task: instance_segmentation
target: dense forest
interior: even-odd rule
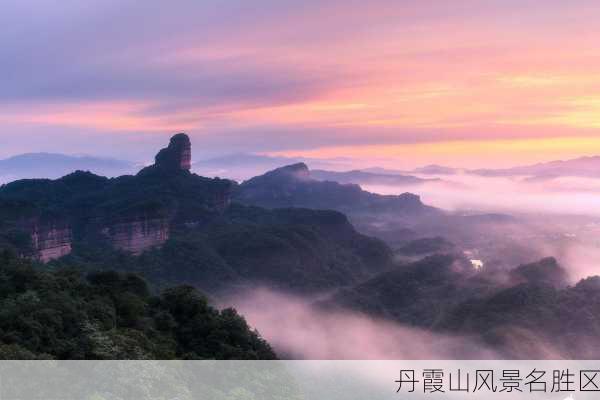
[[[242,203],[270,208],[295,207],[303,207],[315,209],[329,209],[343,212],[351,216],[368,214],[392,216],[406,215],[415,216],[436,216],[440,214],[440,210],[422,203],[419,196],[411,193],[405,193],[398,195],[382,195],[365,191],[357,184],[342,184],[336,181],[313,179],[312,174],[307,165],[303,163],[297,163],[272,170],[264,174],[250,179],[235,187],[233,192],[235,200]]]
[[[261,286],[302,293],[334,289],[359,282],[392,266],[392,253],[383,242],[357,233],[345,217],[338,212],[301,209],[266,210],[261,208],[232,205],[220,217],[203,226],[187,227],[172,230],[169,240],[159,247],[151,248],[138,256],[112,248],[109,244],[98,241],[83,240],[75,243],[73,253],[49,264],[54,266],[73,265],[86,271],[114,269],[142,274],[155,290],[183,283],[192,285],[213,296],[249,287]]]
[[[108,179],[81,170],[56,180],[23,180],[0,186],[0,358],[195,359],[274,359],[273,349],[232,309],[216,310],[202,293],[216,300],[248,289],[265,288],[318,300],[319,309],[351,311],[437,333],[480,337],[482,342],[506,356],[599,358],[600,350],[594,338],[600,335],[600,278],[590,278],[572,286],[567,273],[553,257],[517,266],[509,261],[476,269],[452,236],[411,237],[404,225],[393,225],[385,242],[358,232],[342,210],[349,210],[352,220],[368,221],[360,227],[378,227],[364,215],[413,215],[444,224],[459,221],[421,203],[417,195],[381,196],[362,191],[358,186],[310,180],[310,172],[303,163],[282,168],[240,184],[228,180],[203,178],[190,172],[190,140],[184,135],[176,135],[168,147],[160,151],[154,164],[134,175]],[[460,216],[465,231],[485,221],[507,220],[502,215]]]
[[[381,241],[358,233],[342,213],[334,211],[293,208],[269,209],[231,202],[236,183],[227,180],[205,178],[189,172],[190,152],[189,138],[181,133],[173,137],[169,145],[157,154],[155,164],[145,168],[135,175],[108,179],[81,170],[55,180],[41,179],[21,180],[0,186],[0,249],[3,255],[0,265],[2,306],[0,320],[1,358],[117,359],[164,358],[268,359],[276,357],[268,344],[232,309],[217,311],[197,289],[211,296],[235,292],[242,288],[262,286],[304,293],[335,289],[355,284],[392,267],[392,251]]]
[[[107,271],[86,274],[74,268],[49,269],[18,257],[5,249],[0,255],[0,359],[175,359],[271,359],[276,357],[269,345],[255,332],[250,329],[244,319],[232,309],[218,311],[209,305],[206,298],[191,286],[172,287],[156,295],[151,294],[144,280],[137,275]]]
[[[372,317],[377,317],[441,333],[480,337],[484,343],[506,358],[550,358],[563,357],[575,359],[597,359],[600,355],[600,347],[597,342],[600,330],[600,277],[589,277],[571,286],[566,270],[553,258],[547,258],[506,271],[491,270],[475,271],[468,261],[459,255],[446,254],[430,256],[415,262],[403,265],[375,277],[354,287],[342,290],[319,305],[324,307],[358,311]]]
[[[156,163],[134,175],[108,179],[88,172],[78,171],[56,180],[39,179],[15,181],[0,187],[0,245],[27,257],[35,257],[45,243],[38,239],[37,247],[33,238],[47,232],[54,235],[48,241],[52,246],[58,230],[68,245],[67,257],[57,262],[78,266],[87,270],[119,270],[141,273],[156,289],[183,283],[193,285],[210,294],[244,285],[262,285],[300,292],[332,289],[356,283],[391,267],[392,251],[381,241],[358,233],[345,215],[337,211],[300,208],[286,208],[272,209],[240,204],[234,194],[237,190],[235,182],[223,179],[209,179],[192,173],[178,164],[177,139],[188,138],[176,135],[169,146],[158,153]]]

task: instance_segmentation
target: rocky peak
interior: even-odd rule
[[[553,286],[557,288],[568,286],[568,275],[566,271],[557,261],[554,257],[548,257],[536,262],[519,266],[510,272],[510,277],[514,284],[528,283],[531,284],[543,284]]]
[[[191,167],[191,143],[189,137],[184,133],[180,133],[171,137],[168,147],[161,149],[155,158],[155,165],[164,170],[174,171],[183,170],[189,171]]]
[[[305,163],[298,163],[282,167],[274,170],[269,173],[275,176],[284,176],[296,178],[302,180],[306,180],[310,179],[310,171],[308,167]]]

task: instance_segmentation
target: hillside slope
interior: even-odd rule
[[[240,285],[264,285],[300,291],[326,290],[356,283],[390,267],[391,251],[382,242],[357,233],[344,215],[338,212],[292,208],[273,210],[233,204],[231,196],[236,184],[229,180],[204,178],[190,172],[191,145],[186,135],[175,135],[167,147],[157,154],[155,164],[142,170],[136,175],[108,179],[86,172],[76,172],[56,180],[25,180],[13,182],[0,188],[0,244],[21,254],[46,262],[66,257],[66,261],[90,269],[116,269],[137,272],[148,278],[155,288],[178,284],[191,284],[213,294],[223,290],[232,290]]]

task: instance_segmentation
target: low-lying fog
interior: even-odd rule
[[[559,177],[548,179],[531,179],[527,177],[487,177],[464,174],[437,176],[441,181],[434,181],[411,187],[362,186],[366,190],[382,194],[397,194],[407,190],[420,195],[423,202],[455,213],[467,215],[482,213],[501,213],[515,217],[514,222],[497,224],[489,223],[481,227],[469,226],[476,231],[471,233],[502,242],[512,239],[519,248],[515,250],[530,252],[532,259],[522,261],[528,262],[540,257],[553,256],[568,270],[573,282],[592,275],[600,275],[600,179],[576,177]],[[504,254],[511,249],[503,249]],[[451,241],[457,238],[447,237]],[[477,253],[478,249],[469,249]]]
[[[495,224],[492,220],[482,224],[459,224],[455,226],[456,221],[442,221],[437,225],[429,223],[416,229],[419,236],[443,236],[466,251],[471,252],[475,262],[487,263],[498,254],[512,267],[522,262],[531,262],[546,256],[554,256],[569,270],[573,281],[592,275],[600,274],[600,206],[600,178],[576,176],[484,176],[455,169],[456,173],[443,174],[406,172],[411,175],[428,180],[420,184],[403,186],[361,185],[364,190],[382,194],[397,194],[408,192],[419,194],[424,203],[460,215],[474,215],[484,213],[500,213],[515,217],[515,221]],[[343,166],[331,162],[323,168],[344,171]],[[314,169],[322,167],[316,160],[310,160],[309,166]],[[401,227],[407,222],[388,220],[389,224]],[[252,172],[256,174],[266,172],[267,167]]]
[[[496,354],[477,342],[476,338],[463,338],[431,333],[421,329],[409,328],[389,321],[373,319],[361,314],[341,311],[325,310],[311,304],[309,300],[264,289],[257,289],[228,300],[228,304],[234,305],[269,342],[283,358],[304,359],[450,359],[458,358],[471,359],[493,359],[498,358]]]
[[[515,217],[509,221],[496,222],[492,219],[484,223],[447,227],[438,230],[462,252],[474,260],[474,269],[502,260],[511,268],[549,256],[554,256],[567,271],[573,284],[584,278],[600,274],[600,179],[576,178],[561,178],[542,180],[530,180],[526,178],[482,177],[467,175],[439,176],[440,181],[410,187],[362,186],[367,190],[383,194],[396,194],[409,191],[420,195],[424,203],[447,210],[456,215],[476,215],[482,213],[502,213]],[[228,304],[234,304],[269,341],[283,357],[318,359],[465,359],[502,357],[484,345],[475,337],[461,337],[429,332],[351,312],[318,308],[312,300],[264,290],[259,290],[228,300]],[[544,359],[560,358],[561,354],[553,350],[553,346],[540,340],[538,348],[531,348],[531,341],[515,339],[510,344],[512,355]],[[433,235],[437,228],[433,225],[424,236]],[[520,349],[527,343],[528,348]]]
[[[222,302],[221,306],[234,306],[264,338],[268,340],[280,357],[285,359],[350,360],[370,359],[375,360],[403,359],[408,360],[433,360],[456,359],[460,360],[520,358],[531,359],[558,359],[562,357],[551,344],[540,338],[533,343],[519,340],[524,336],[529,337],[534,335],[530,332],[513,332],[507,338],[508,343],[504,343],[504,353],[500,353],[483,344],[477,336],[464,336],[435,333],[422,329],[404,326],[398,323],[369,317],[368,315],[337,309],[324,309],[307,299],[266,289],[260,288],[237,295]]]
[[[365,190],[382,194],[397,194],[407,190],[420,195],[425,203],[448,210],[473,210],[489,212],[519,213],[528,213],[577,214],[595,216],[600,216],[600,184],[600,179],[576,177],[560,177],[549,179],[532,179],[525,177],[487,177],[464,174],[434,176],[428,175],[422,177],[431,178],[439,178],[439,181],[432,181],[417,185],[404,187],[376,185],[361,185]]]

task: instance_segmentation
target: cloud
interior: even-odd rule
[[[578,0],[578,7],[567,7],[559,1],[550,1],[536,14],[527,12],[532,2],[500,1],[480,2],[468,0],[450,5],[434,1],[402,2],[379,0],[367,4],[357,1],[307,1],[303,2],[262,0],[256,2],[180,1],[176,6],[157,1],[91,1],[85,3],[11,0],[3,5],[0,51],[3,86],[0,96],[0,136],[18,143],[21,139],[5,128],[11,126],[22,132],[45,132],[60,127],[102,132],[118,143],[122,132],[140,135],[185,129],[198,136],[214,133],[239,148],[238,138],[255,138],[249,151],[294,150],[331,146],[342,142],[359,146],[467,139],[514,138],[525,133],[530,136],[591,135],[598,122],[593,119],[596,106],[585,102],[600,86],[594,52],[598,32],[588,27],[598,9],[593,2]],[[212,151],[230,152],[226,146],[211,142]],[[295,132],[303,131],[311,139],[306,142],[298,139]],[[111,107],[115,113],[111,117],[100,111]]]
[[[476,338],[437,334],[418,329],[406,327],[392,322],[373,319],[361,314],[338,310],[324,310],[312,305],[305,299],[262,289],[257,289],[225,301],[226,304],[233,304],[249,321],[275,348],[283,358],[316,359],[371,359],[375,360],[398,359],[498,359],[498,355],[481,344]]]

